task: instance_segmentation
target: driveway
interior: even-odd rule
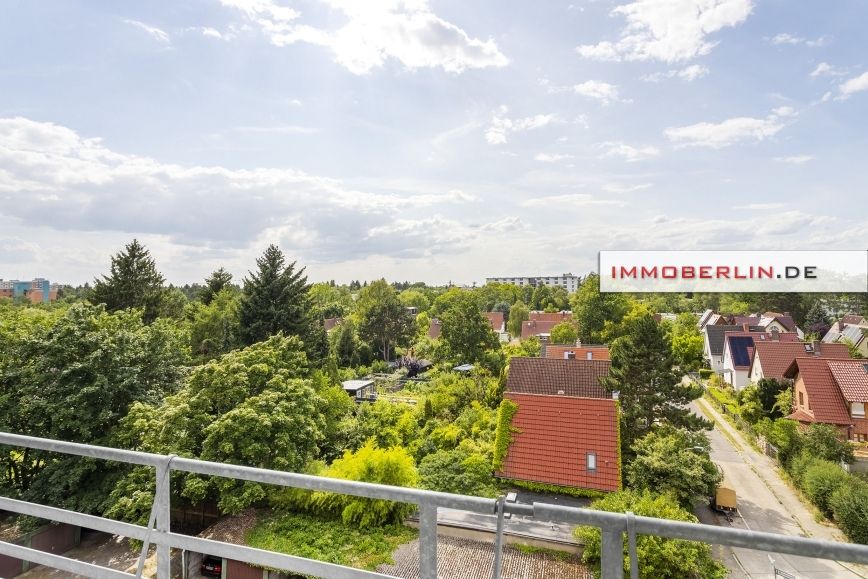
[[[81,545],[63,554],[66,557],[118,570],[125,571],[138,563],[139,549],[133,549],[126,538],[93,531],[83,531]],[[68,579],[80,577],[75,574],[42,566],[38,566],[23,574],[19,575],[16,579]]]
[[[736,489],[740,516],[733,517],[732,524],[721,518],[722,524],[738,528],[821,539],[841,541],[842,537],[838,529],[815,522],[812,513],[777,473],[775,461],[753,450],[740,433],[735,429],[705,400],[699,399],[692,404],[692,410],[701,415],[700,407],[715,420],[715,429],[708,433],[711,443],[711,457],[722,469],[728,483]],[[868,572],[856,565],[739,548],[722,548],[722,555],[734,578],[775,579],[770,555],[775,567],[799,578],[815,578],[820,579],[837,578],[854,579],[868,577]]]

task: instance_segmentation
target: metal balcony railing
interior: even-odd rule
[[[420,575],[422,579],[437,579],[437,510],[443,508],[497,515],[493,578],[500,579],[504,518],[506,512],[552,521],[599,527],[602,533],[602,575],[604,579],[623,579],[625,534],[631,563],[631,578],[638,579],[635,536],[644,534],[824,559],[868,564],[868,546],[849,544],[637,516],[541,503],[530,505],[506,503],[503,497],[493,499],[350,481],[183,458],[172,455],[160,455],[4,433],[0,433],[0,444],[155,467],[156,487],[150,522],[146,527],[36,504],[0,497],[0,509],[119,535],[144,541],[137,574],[131,574],[0,541],[0,553],[39,564],[94,578],[140,578],[149,543],[157,546],[157,579],[170,579],[170,548],[201,552],[259,566],[336,579],[387,578],[391,576],[288,555],[170,532],[170,472],[179,471],[299,488],[411,503],[419,506]]]

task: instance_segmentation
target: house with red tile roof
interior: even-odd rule
[[[503,312],[486,312],[483,314],[487,319],[491,326],[492,330],[499,334],[505,332],[505,317]]]
[[[805,426],[815,423],[831,424],[838,428],[842,437],[848,440],[862,442],[868,441],[868,421],[865,414],[865,408],[868,403],[868,361],[860,359],[842,359],[807,357],[796,359],[784,375],[794,381],[794,412],[787,417]]]
[[[530,311],[528,319],[532,321],[551,322],[559,323],[559,322],[572,320],[572,312],[570,311],[553,312],[535,311]]]
[[[862,355],[868,357],[868,319],[858,314],[849,314],[844,316],[833,324],[821,340],[825,343],[852,343]]]
[[[600,379],[608,375],[611,362],[604,360],[538,358],[516,358],[511,359],[508,379],[504,398],[518,405],[511,424],[516,430],[497,476],[512,480],[602,491],[617,491],[621,485],[618,404],[600,383]]]
[[[566,359],[570,358],[575,359],[600,360],[610,360],[609,346],[605,345],[561,345],[543,344],[541,357],[545,358]]]
[[[755,383],[764,378],[783,380],[785,374],[797,357],[813,356],[829,358],[850,358],[848,348],[843,344],[832,344],[797,342],[766,341],[754,340],[754,352],[749,371],[749,382]]]
[[[798,342],[798,336],[794,333],[779,333],[774,330],[770,333],[745,331],[724,332],[724,347],[722,357],[722,374],[725,381],[738,391],[750,384],[749,373],[755,349],[755,342]]]

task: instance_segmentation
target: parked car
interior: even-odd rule
[[[203,576],[214,577],[221,577],[222,571],[223,560],[219,557],[209,555],[205,555],[201,565],[201,573]]]

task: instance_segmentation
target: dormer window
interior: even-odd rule
[[[852,402],[851,405],[851,416],[854,418],[865,418],[865,402]]]

